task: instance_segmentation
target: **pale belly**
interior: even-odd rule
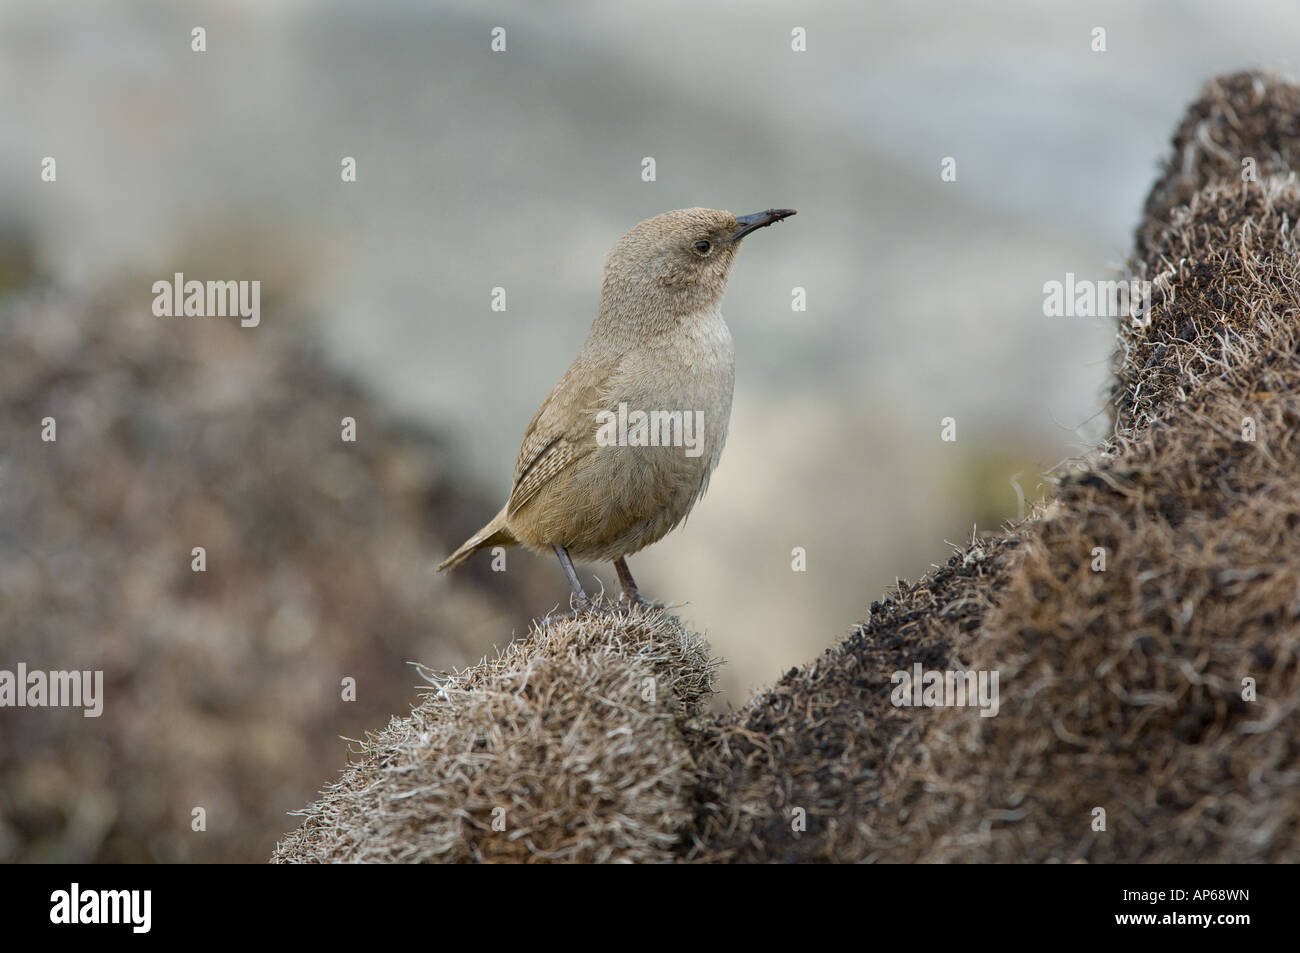
[[[719,315],[689,335],[683,335],[666,347],[648,349],[611,381],[603,425],[595,435],[596,449],[567,468],[531,502],[533,538],[520,540],[535,548],[564,544],[576,560],[610,561],[635,552],[663,537],[686,517],[704,490],[725,444],[732,402],[734,362],[730,336]]]

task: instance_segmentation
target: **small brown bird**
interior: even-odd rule
[[[525,432],[508,501],[498,514],[438,567],[440,572],[459,565],[480,548],[521,545],[538,552],[552,549],[560,560],[580,609],[590,605],[571,561],[613,561],[626,599],[644,604],[625,558],[663,537],[686,517],[705,489],[726,441],[735,374],[732,340],[719,308],[739,241],[752,232],[797,213],[791,209],[774,209],[743,216],[707,208],[674,210],[641,222],[621,238],[606,259],[599,310],[580,353],[544,402]]]

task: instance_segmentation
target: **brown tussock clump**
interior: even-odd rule
[[[735,713],[696,727],[691,740],[700,766],[698,812],[682,859],[708,862],[825,861],[864,859],[874,853],[863,825],[879,798],[879,782],[888,764],[917,744],[924,721],[890,703],[890,675],[917,662],[939,670],[956,666],[988,611],[995,581],[1003,576],[1019,542],[1014,536],[977,541],[915,584],[900,583],[890,598],[872,605],[870,619],[812,664],[791,670],[775,685]],[[792,828],[797,808],[806,812],[807,830],[796,835]]]
[[[1243,186],[1237,164],[1192,161],[1192,175],[1213,176],[1161,221],[1145,220],[1138,242],[1148,257],[1137,265],[1159,278],[1149,327],[1121,326],[1113,405],[1116,434],[1091,465],[1064,479],[1054,501],[1002,538],[981,541],[890,601],[848,640],[703,734],[701,791],[715,794],[700,810],[689,859],[884,861],[1293,861],[1300,858],[1300,747],[1297,743],[1300,623],[1300,261],[1291,231],[1300,215],[1300,192],[1289,172]],[[1179,135],[1206,137],[1203,116],[1232,114],[1233,148],[1259,156],[1300,156],[1294,116],[1277,105],[1296,101],[1297,89],[1251,74],[1212,82]],[[917,662],[928,668],[998,671],[1002,710],[986,719],[974,708],[893,708],[890,675]],[[1175,187],[1158,183],[1147,210],[1159,209]],[[807,812],[806,831],[791,830],[795,807]],[[1246,678],[1254,681],[1256,701],[1242,698]],[[1094,831],[1098,808],[1105,810],[1106,831]],[[1093,571],[1099,549],[1107,555],[1105,572]],[[1242,439],[1248,417],[1255,440]]]
[[[1020,548],[1019,559],[968,658],[971,668],[1000,671],[1003,710],[986,720],[971,709],[938,709],[916,755],[897,763],[883,789],[878,839],[893,859],[913,861],[1294,861],[1300,857],[1300,752],[1295,741],[1300,700],[1300,553],[1295,545],[1300,528],[1300,367],[1293,361],[1285,374],[1289,395],[1260,406],[1216,384],[1171,426],[1159,424],[1116,465],[1070,478]],[[1240,420],[1254,414],[1262,437],[1253,445],[1240,439]],[[1098,809],[1105,810],[1105,831],[1093,831]],[[1099,550],[1105,552],[1105,571],[1093,571]],[[1251,683],[1258,698],[1246,701],[1242,690]]]
[[[379,862],[668,861],[690,815],[695,768],[681,731],[711,695],[714,666],[703,642],[665,613],[637,608],[543,622],[496,658],[435,681],[408,718],[394,718],[385,729],[361,743],[361,758],[305,812],[305,822],[276,847],[276,862]]]
[[[970,709],[939,709],[916,757],[897,763],[884,787],[877,839],[892,859],[958,861],[1294,861],[1300,857],[1300,758],[1296,738],[1300,685],[1300,436],[1300,257],[1292,231],[1300,213],[1300,190],[1291,174],[1251,183],[1212,180],[1160,224],[1144,223],[1139,242],[1158,281],[1149,327],[1123,323],[1114,394],[1115,439],[1102,465],[1064,479],[1055,500],[1030,530],[970,656],[971,667],[1000,670],[1004,702],[1002,715],[986,720]],[[1179,134],[1205,139],[1204,115],[1234,115],[1235,150],[1297,158],[1294,115],[1275,126],[1277,102],[1295,102],[1297,90],[1260,77],[1236,76],[1210,85]],[[1205,160],[1198,174],[1240,174],[1236,163]],[[1149,210],[1170,192],[1167,182],[1156,188]],[[1093,570],[1099,551],[1106,556],[1105,571]],[[1104,809],[1106,830],[1092,829]]]
[[[1294,352],[1290,345],[1300,318],[1300,289],[1294,267],[1298,246],[1294,232],[1300,208],[1295,178],[1269,177],[1258,183],[1215,183],[1193,195],[1187,205],[1174,209],[1160,228],[1149,227],[1150,253],[1144,264],[1154,279],[1149,326],[1127,320],[1120,325],[1111,400],[1117,432],[1123,435],[1142,430],[1210,383],[1222,383],[1245,397],[1259,390],[1256,374]]]
[[[1150,261],[1159,254],[1159,236],[1172,210],[1190,203],[1196,193],[1213,182],[1242,182],[1243,159],[1252,158],[1257,179],[1287,175],[1300,169],[1300,87],[1264,72],[1245,71],[1217,77],[1206,84],[1171,138],[1172,151],[1146,201],[1141,225],[1136,233],[1135,254],[1137,261]]]
[[[0,666],[104,671],[103,716],[87,720],[75,708],[3,708],[0,717],[0,863],[250,862],[266,858],[290,810],[300,806],[340,764],[339,734],[355,735],[409,703],[411,678],[403,660],[420,657],[447,668],[479,657],[495,635],[553,590],[549,566],[512,565],[510,590],[492,590],[488,565],[473,566],[471,583],[436,599],[429,568],[480,501],[461,495],[454,451],[425,430],[398,419],[326,363],[301,326],[312,318],[285,304],[295,287],[264,281],[265,318],[256,330],[227,319],[157,318],[148,308],[151,277],[131,274],[94,289],[54,286],[23,266],[35,253],[0,236],[0,273],[8,268],[16,284],[0,288]],[[252,259],[178,250],[175,271],[201,271],[188,263],[229,261],[232,274]],[[341,703],[338,684],[346,675],[365,687],[355,703]],[[188,818],[200,804],[213,822],[197,837]],[[343,418],[354,420],[361,439],[341,440]],[[205,571],[194,571],[195,546],[204,548]],[[46,416],[58,430],[43,440]]]

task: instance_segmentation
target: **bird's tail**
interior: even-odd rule
[[[501,511],[486,525],[472,536],[453,553],[438,566],[438,571],[442,572],[459,566],[478,550],[490,546],[513,546],[519,542],[506,526],[507,508],[503,507]]]

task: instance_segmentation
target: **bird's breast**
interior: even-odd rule
[[[702,493],[720,457],[728,429],[734,379],[734,357],[731,338],[720,314],[698,315],[668,333],[640,343],[622,354],[601,390],[592,436],[593,446],[531,502],[532,544],[561,541],[576,559],[615,559],[655,542],[685,518]]]
[[[676,417],[664,416],[680,412],[693,428],[697,444],[683,449],[690,451],[689,456],[711,471],[716,464],[725,440],[730,416],[734,384],[734,351],[731,335],[720,313],[716,311],[688,317],[672,332],[647,343],[625,359],[609,396],[627,405],[629,411],[660,412],[661,423],[675,425]]]

